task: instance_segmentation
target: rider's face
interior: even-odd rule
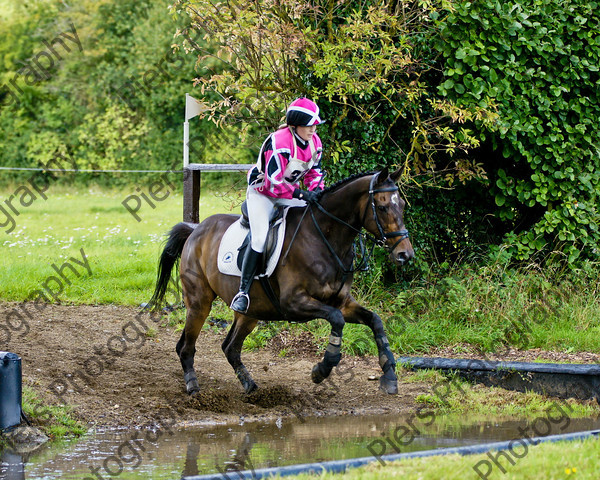
[[[298,126],[296,127],[296,131],[299,137],[306,141],[310,141],[315,133],[316,131],[316,125],[312,125],[314,126]]]

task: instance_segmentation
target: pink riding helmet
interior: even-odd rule
[[[309,126],[318,125],[325,122],[319,117],[319,107],[312,101],[306,98],[302,97],[293,101],[288,108],[286,114],[286,124],[293,126]]]

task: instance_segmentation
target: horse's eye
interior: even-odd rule
[[[386,206],[379,205],[378,208],[378,210],[384,213],[387,211],[388,207]]]

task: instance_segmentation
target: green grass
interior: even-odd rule
[[[455,480],[466,480],[483,478],[473,469],[478,465],[485,478],[492,480],[518,480],[533,479],[556,480],[597,480],[600,463],[600,439],[589,439],[584,441],[548,443],[533,446],[529,445],[526,451],[521,445],[515,445],[514,453],[522,458],[511,457],[512,463],[507,457],[496,456],[499,466],[494,464],[487,454],[481,454],[464,456],[456,455],[410,459],[392,463],[383,466],[379,463],[374,463],[364,467],[350,470],[344,474],[299,475],[285,478],[300,480],[318,479],[325,480],[367,480],[384,479]],[[486,478],[488,464],[492,466]]]
[[[451,375],[447,377],[435,370],[421,370],[414,372],[399,369],[399,376],[403,381],[414,382],[424,382],[432,385],[431,393],[422,394],[415,398],[417,403],[432,410],[437,415],[467,415],[472,417],[489,415],[495,417],[515,417],[532,419],[549,411],[554,412],[556,417],[582,418],[600,415],[600,408],[595,401],[580,402],[573,399],[565,400],[559,400],[547,397],[534,392],[523,393],[494,387],[486,387],[480,384],[472,384],[456,376]]]
[[[14,231],[6,234],[6,226],[0,233],[0,298],[4,300],[19,301],[38,296],[35,292],[40,290],[54,302],[53,295],[62,303],[83,304],[108,304],[137,305],[148,300],[152,293],[156,275],[156,267],[164,236],[173,225],[182,220],[182,197],[180,193],[171,194],[161,202],[155,202],[155,209],[143,202],[137,214],[142,221],[138,222],[122,203],[130,194],[136,194],[135,186],[123,191],[96,188],[76,189],[55,186],[46,191],[47,201],[40,198],[28,207],[21,206],[18,201],[13,201],[20,211]],[[214,213],[239,211],[237,192],[215,193],[204,191],[201,199],[200,212],[203,217]],[[76,271],[67,268],[62,271],[69,281],[59,277],[52,266],[60,267],[68,261]],[[1,200],[6,200],[15,190],[8,188],[0,194]],[[83,263],[89,262],[90,274],[84,265],[78,265],[73,259]],[[1,214],[0,223],[7,219]],[[58,278],[60,285],[50,277]]]
[[[509,268],[502,264],[474,263],[458,265],[443,276],[432,275],[415,280],[410,288],[402,291],[393,285],[377,291],[375,295],[363,295],[364,301],[377,311],[385,322],[393,351],[404,354],[419,354],[440,346],[453,346],[456,353],[477,350],[481,352],[503,352],[510,346],[522,349],[539,348],[569,353],[581,351],[600,352],[600,267],[594,263],[584,264],[582,268],[567,272],[561,272],[554,269],[524,268]],[[370,347],[370,353],[375,353],[374,347]]]
[[[66,437],[79,436],[86,433],[87,428],[71,416],[72,407],[65,405],[44,405],[33,389],[27,386],[23,386],[22,401],[22,405],[23,411],[32,424],[40,428],[52,439],[61,439]]]

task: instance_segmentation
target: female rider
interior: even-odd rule
[[[291,103],[286,112],[286,125],[268,136],[261,148],[256,166],[248,172],[247,204],[251,235],[251,245],[246,250],[242,265],[241,278],[239,291],[233,299],[230,308],[244,315],[248,309],[250,301],[248,293],[256,271],[258,260],[264,250],[267,238],[270,218],[273,209],[280,205],[291,206],[304,206],[317,201],[322,177],[320,166],[322,151],[322,143],[316,133],[316,126],[324,122],[319,118],[319,108],[314,102],[306,98],[298,98]],[[305,185],[305,190],[299,188],[300,181]]]

